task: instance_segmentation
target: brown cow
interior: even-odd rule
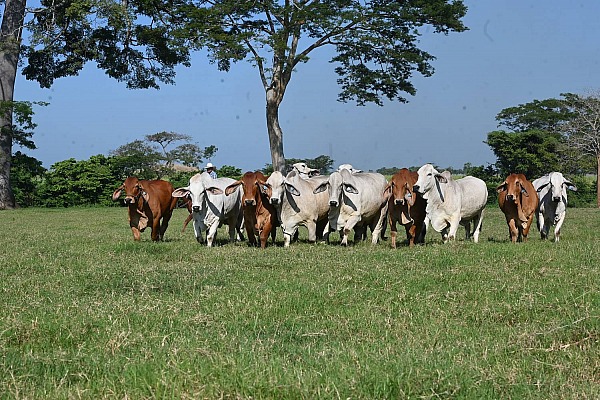
[[[389,197],[388,206],[388,217],[391,228],[391,244],[392,248],[396,248],[397,222],[405,227],[407,239],[411,248],[416,243],[424,243],[426,228],[425,222],[427,201],[418,193],[412,189],[418,179],[418,173],[404,168],[394,174],[391,179],[384,192]]]
[[[160,180],[139,180],[135,177],[128,177],[120,187],[116,189],[112,196],[114,202],[120,197],[123,190],[125,191],[125,202],[128,206],[129,216],[129,223],[135,240],[140,241],[140,232],[143,232],[148,225],[152,228],[151,237],[153,241],[157,241],[162,240],[172,214],[177,202],[177,198],[173,198],[171,194],[174,190],[172,184],[166,181]]]
[[[243,190],[242,207],[244,218],[244,225],[248,235],[249,244],[256,246],[257,242],[255,236],[259,236],[261,248],[265,248],[270,233],[274,244],[276,235],[276,228],[279,224],[276,209],[271,205],[265,192],[266,188],[266,177],[259,171],[254,172],[246,172],[240,180],[228,186],[225,190],[225,194],[229,195],[235,192],[241,184]]]
[[[514,243],[517,241],[527,241],[529,230],[539,201],[537,193],[532,183],[522,174],[513,174],[507,177],[505,181],[497,187],[499,206],[505,215],[509,230],[510,239]]]

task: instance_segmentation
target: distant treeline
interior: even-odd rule
[[[61,207],[84,206],[107,206],[120,205],[111,201],[111,195],[127,176],[135,175],[143,179],[155,179],[159,178],[171,181],[175,187],[188,186],[189,178],[199,171],[179,171],[175,168],[164,169],[163,166],[137,165],[128,157],[98,155],[79,161],[72,158],[55,163],[48,169],[44,168],[41,161],[17,151],[13,156],[11,175],[11,182],[18,205],[22,207]],[[467,163],[461,169],[445,168],[456,175],[472,175],[483,179],[488,185],[490,203],[496,203],[496,187],[505,177],[492,166],[473,166]],[[594,206],[596,181],[593,177],[582,175],[568,176],[578,186],[578,191],[569,193],[569,206],[580,207]],[[323,175],[332,171],[333,161],[327,156],[320,156],[313,159],[288,159],[288,165],[298,162],[306,162],[309,167],[319,169]],[[238,179],[244,171],[234,166],[222,165],[217,170],[219,176]],[[389,177],[397,171],[399,167],[384,167],[376,171]],[[267,174],[273,171],[269,163],[262,170]],[[408,168],[416,170],[418,166]],[[533,180],[539,176],[530,176]]]

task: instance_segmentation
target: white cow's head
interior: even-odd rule
[[[300,176],[301,178],[305,179],[309,178],[313,176],[319,175],[319,170],[317,169],[309,168],[306,163],[302,162],[300,162],[292,165],[292,171],[296,171]]]
[[[205,203],[208,193],[215,195],[223,194],[224,192],[220,189],[211,185],[212,179],[205,171],[201,174],[197,174],[190,178],[189,186],[176,189],[172,194],[173,197],[185,198],[186,197],[190,199],[192,206],[192,212],[196,213],[206,209]]]
[[[338,171],[340,172],[343,170],[347,170],[351,172],[352,173],[359,173],[363,171],[359,169],[355,169],[352,164],[342,164],[338,166]]]
[[[274,171],[268,178],[265,185],[268,189],[263,192],[269,197],[269,202],[273,205],[280,205],[282,202],[285,189],[285,179],[282,173],[278,171]]]
[[[418,175],[417,182],[413,185],[413,190],[423,195],[424,198],[427,198],[426,194],[433,189],[440,183],[447,183],[449,179],[445,175],[440,173],[430,164],[425,164],[417,171]]]
[[[332,209],[338,207],[343,203],[342,197],[344,193],[351,194],[359,194],[358,190],[355,185],[352,184],[350,177],[350,173],[347,169],[340,172],[335,172],[330,175],[328,181],[324,182],[315,188],[313,192],[314,194],[320,193],[326,190],[329,190],[329,204]]]
[[[567,199],[567,189],[577,191],[577,187],[573,183],[568,180],[559,172],[552,172],[543,178],[545,182],[536,190],[539,192],[546,188],[551,192],[551,200],[556,203],[562,202],[566,203]],[[547,180],[545,179],[547,176]]]

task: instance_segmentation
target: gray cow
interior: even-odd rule
[[[353,173],[346,169],[342,169],[331,174],[328,180],[319,185],[314,191],[315,194],[328,190],[329,196],[329,219],[330,231],[340,231],[343,246],[348,244],[348,233],[355,228],[355,238],[361,238],[368,225],[372,231],[372,243],[376,244],[379,240],[386,223],[387,210],[389,197],[384,194],[387,184],[385,177],[378,173]]]
[[[229,230],[230,241],[235,241],[237,232],[237,240],[243,240],[243,235],[241,230],[243,225],[243,214],[241,210],[241,200],[243,192],[238,190],[235,195],[225,196],[225,188],[236,181],[230,178],[223,178],[213,179],[206,171],[190,178],[189,186],[176,189],[172,194],[173,197],[185,197],[190,196],[192,203],[192,213],[196,239],[201,243],[203,242],[202,232],[206,230],[206,238],[207,246],[211,247],[219,227],[224,223],[228,224]]]
[[[469,176],[454,181],[450,172],[446,171],[440,173],[430,164],[425,164],[418,171],[418,179],[414,186],[414,190],[420,193],[427,202],[426,212],[433,228],[442,234],[442,241],[454,240],[459,225],[465,226],[467,240],[471,236],[470,223],[474,222],[473,239],[477,243],[482,223],[484,209],[487,201],[488,193],[486,183],[480,179]]]
[[[269,198],[270,203],[276,207],[284,235],[284,246],[288,247],[292,239],[296,234],[299,226],[305,226],[308,230],[308,238],[310,242],[315,242],[325,229],[325,240],[328,236],[327,219],[329,208],[328,197],[326,193],[314,194],[313,192],[318,185],[326,181],[328,177],[320,176],[315,176],[311,178],[303,178],[296,170],[292,170],[286,177],[276,170],[269,176],[263,189]]]
[[[577,191],[577,187],[563,176],[561,172],[552,172],[537,179],[532,182],[538,194],[540,199],[536,214],[537,226],[543,240],[548,238],[550,227],[555,224],[554,234],[555,242],[558,242],[560,238],[560,231],[566,215],[566,209],[568,200],[567,193],[567,189]]]

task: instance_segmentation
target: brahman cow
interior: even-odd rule
[[[229,178],[221,178],[213,179],[207,171],[191,176],[188,186],[176,189],[172,194],[175,198],[189,198],[191,201],[191,208],[194,228],[196,238],[199,243],[204,243],[202,232],[206,231],[206,242],[208,247],[212,247],[218,228],[225,222],[229,228],[229,238],[232,243],[236,240],[243,240],[243,235],[241,231],[243,216],[241,209],[241,194],[239,193],[235,196],[227,197],[223,194],[226,187],[236,180]]]
[[[538,195],[532,183],[522,174],[511,173],[504,182],[497,187],[499,207],[505,215],[506,221],[508,225],[510,238],[513,243],[523,241],[527,241],[529,230],[536,210],[538,206]]]
[[[264,249],[270,234],[275,244],[276,230],[276,226],[278,226],[277,212],[273,205],[270,204],[269,200],[264,193],[266,186],[266,178],[262,172],[257,171],[255,172],[246,172],[239,181],[236,181],[228,186],[225,190],[225,194],[229,196],[236,192],[241,185],[243,189],[242,206],[244,221],[250,245],[257,245],[256,236],[260,238],[260,246]]]
[[[565,218],[568,199],[567,196],[567,189],[577,191],[577,187],[563,176],[561,172],[552,172],[531,182],[538,193],[539,199],[539,204],[536,215],[537,219],[537,226],[543,240],[548,238],[550,226],[555,225],[554,234],[555,242],[558,242],[560,238],[560,230]]]
[[[323,233],[328,223],[329,199],[327,193],[314,194],[313,192],[318,185],[326,181],[328,177],[316,176],[309,178],[304,178],[293,169],[285,178],[279,171],[273,172],[266,181],[265,191],[272,205],[276,207],[284,235],[284,246],[288,247],[293,237],[295,237],[299,226],[305,226],[308,230],[308,241],[315,242],[319,237],[323,237]],[[324,235],[328,236],[328,227]]]
[[[363,171],[359,169],[355,169],[352,164],[351,164],[345,163],[347,164],[342,164],[338,166],[338,172],[345,169],[351,172],[352,173],[356,173],[363,172]]]
[[[414,191],[413,187],[418,179],[418,173],[404,168],[394,174],[391,179],[385,190],[388,197],[389,195],[388,208],[388,219],[391,229],[391,244],[392,248],[396,248],[396,244],[397,230],[396,223],[404,225],[409,246],[414,246],[415,243],[424,243],[426,231],[426,208],[427,202],[420,194]]]
[[[447,171],[440,173],[430,164],[425,164],[418,171],[418,180],[412,188],[422,195],[427,202],[426,210],[427,216],[434,230],[441,233],[443,241],[455,240],[459,225],[464,225],[466,232],[466,239],[470,239],[471,233],[474,241],[477,244],[482,224],[483,215],[488,195],[487,186],[481,179],[469,176],[457,180],[453,179],[451,173]],[[472,234],[470,228],[471,221],[475,224]]]
[[[330,210],[328,215],[330,231],[339,231],[342,238],[341,245],[348,245],[348,233],[355,228],[355,243],[358,238],[362,239],[368,225],[372,231],[372,244],[377,243],[385,226],[388,204],[388,199],[384,194],[387,182],[384,176],[378,173],[353,173],[346,169],[342,169],[331,174],[327,180],[316,187],[313,193],[318,194],[328,189]]]
[[[309,168],[306,163],[302,162],[300,162],[292,165],[292,170],[290,171],[295,171],[299,174],[301,178],[306,179],[316,176],[320,174],[320,173],[319,169]]]
[[[115,190],[112,196],[113,201],[116,201],[125,190],[125,202],[128,206],[129,223],[133,234],[134,240],[140,241],[140,233],[144,231],[146,227],[151,226],[151,240],[156,241],[163,240],[170,218],[178,200],[172,197],[173,186],[169,182],[161,180],[139,180],[137,177],[129,176],[120,187]]]

